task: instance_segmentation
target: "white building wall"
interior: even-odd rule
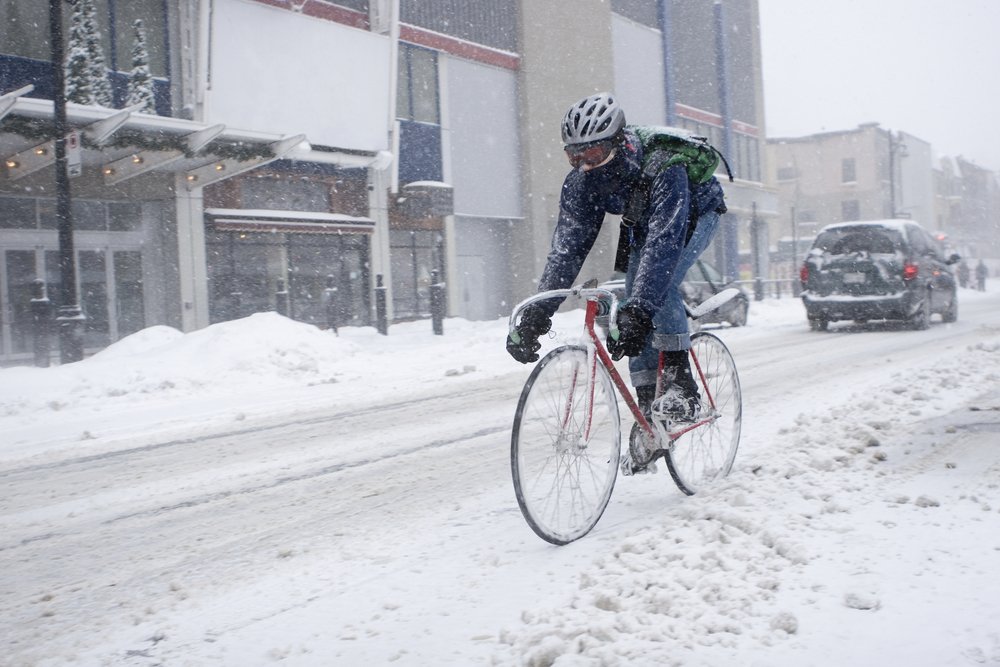
[[[455,214],[449,221],[448,289],[450,314],[474,320],[494,319],[509,308],[510,232],[522,217],[521,174],[517,98],[517,72],[511,71],[441,54],[443,142],[444,179],[454,186]]]
[[[617,14],[612,14],[611,23],[612,45],[614,61],[614,91],[625,111],[627,120],[630,124],[663,125],[666,121],[666,110],[664,90],[664,76],[661,35],[660,31],[626,19]]]
[[[899,179],[900,212],[907,214],[929,230],[936,229],[937,221],[934,212],[934,189],[932,173],[933,159],[931,144],[910,134],[904,134],[903,141],[906,147],[906,156],[900,158]]]
[[[293,135],[305,132],[311,144],[348,149],[369,151],[388,150],[391,45],[389,37],[247,0],[214,0],[207,21],[209,58],[206,71],[203,121],[225,124],[229,127]]]
[[[517,100],[517,76],[516,72],[443,55],[446,60],[448,103],[447,115],[449,126],[443,129],[448,136],[445,146],[451,146],[446,158],[448,173],[447,180],[455,187],[455,212],[460,215],[499,217],[521,217],[521,178]]]

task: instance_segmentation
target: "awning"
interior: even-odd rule
[[[202,187],[279,159],[287,159],[342,166],[346,168],[383,168],[392,159],[388,154],[327,148],[314,149],[303,135],[284,136],[143,113],[130,109],[117,109],[67,103],[67,130],[80,132],[82,148],[81,168],[99,169],[106,185],[114,185],[144,173],[153,171],[183,174],[188,189]],[[56,158],[50,137],[55,105],[51,100],[30,98],[31,86],[0,96],[0,158],[5,164],[8,179],[16,180],[51,166]]]
[[[205,210],[206,219],[212,228],[219,231],[232,231],[262,233],[275,233],[282,232],[312,234],[373,234],[375,226],[374,219],[331,213],[253,209],[233,209],[209,208]]]

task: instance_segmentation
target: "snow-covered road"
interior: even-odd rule
[[[89,360],[91,399],[56,394],[55,370],[11,369],[0,375],[52,396],[0,395],[0,425],[12,440],[0,446],[0,665],[425,665],[900,664],[927,665],[1000,664],[1000,530],[1000,297],[964,291],[959,322],[916,332],[878,325],[809,332],[797,302],[755,302],[748,328],[720,331],[739,364],[744,396],[744,436],[733,474],[722,488],[690,499],[677,492],[667,474],[620,479],[608,511],[591,535],[561,549],[539,541],[520,518],[509,480],[509,429],[516,398],[528,370],[504,358],[502,324],[447,322],[444,338],[402,327],[387,338],[351,331],[333,342],[268,319],[231,325],[243,349],[218,332],[180,365],[176,337],[145,344],[133,359]],[[268,356],[245,341],[279,339],[303,357],[289,374],[286,350],[276,375],[235,363],[222,373],[219,356]],[[203,366],[212,366],[211,382],[187,381]],[[158,356],[172,360],[154,369],[141,365]],[[561,314],[557,322],[569,331],[574,315]]]

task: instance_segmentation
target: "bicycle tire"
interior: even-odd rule
[[[699,380],[702,396],[702,415],[714,412],[706,396],[713,396],[717,417],[709,423],[694,429],[676,439],[668,446],[665,456],[668,469],[677,487],[687,495],[693,495],[728,475],[732,468],[739,444],[742,418],[742,404],[740,384],[734,361],[728,349],[716,335],[706,332],[692,334],[692,349],[704,376],[704,384]]]
[[[619,468],[620,448],[620,421],[614,385],[606,368],[597,360],[592,413],[588,429],[586,407],[588,354],[585,347],[568,344],[551,351],[539,361],[526,382],[519,400],[513,424],[511,444],[511,468],[516,499],[526,522],[540,538],[555,545],[564,545],[586,535],[597,523],[609,502]]]

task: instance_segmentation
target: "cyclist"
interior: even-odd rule
[[[686,313],[679,287],[686,272],[712,240],[721,213],[726,212],[722,188],[715,177],[700,185],[691,185],[684,164],[673,164],[656,173],[648,190],[648,202],[634,223],[628,244],[629,260],[626,275],[626,299],[620,304],[617,316],[618,340],[609,337],[607,347],[615,360],[629,355],[630,376],[641,408],[648,416],[652,408],[660,351],[664,352],[665,373],[672,387],[656,408],[676,422],[694,421],[700,409],[700,396],[687,359],[691,343]],[[622,214],[638,187],[647,156],[635,130],[626,124],[624,112],[611,93],[599,93],[583,98],[568,109],[561,124],[564,149],[572,168],[562,186],[559,216],[547,260],[538,285],[539,291],[567,288],[573,284],[597,237],[606,213]],[[539,338],[551,328],[551,317],[560,304],[554,299],[525,307],[516,327],[518,341],[508,336],[507,350],[515,360],[525,363],[538,360]]]

